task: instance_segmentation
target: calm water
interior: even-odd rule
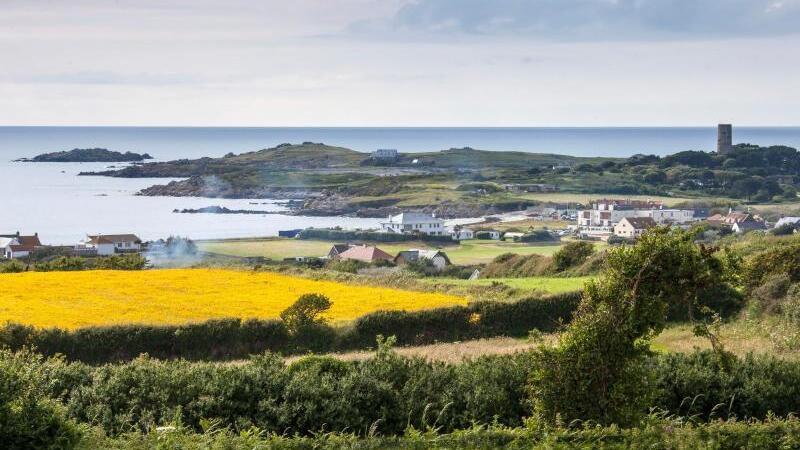
[[[214,156],[260,149],[286,142],[296,143],[310,141],[342,146],[365,152],[380,148],[396,148],[405,152],[428,151],[467,146],[482,149],[556,153],[580,156],[629,156],[636,153],[666,154],[689,149],[714,149],[716,127],[700,128],[137,128],[115,127],[0,127],[0,191],[4,194],[0,210],[0,233],[19,231],[26,233],[39,232],[46,243],[72,244],[88,233],[135,233],[146,240],[178,234],[196,239],[276,235],[278,230],[311,226],[371,227],[378,224],[376,219],[290,217],[283,215],[241,215],[175,214],[171,210],[217,205],[233,208],[278,211],[282,208],[266,200],[237,200],[137,197],[132,194],[146,186],[170,181],[163,179],[119,179],[103,177],[76,177],[79,171],[104,169],[107,164],[41,163],[11,163],[13,159],[35,156],[40,153],[74,148],[101,147],[122,151],[146,152],[161,160]],[[749,142],[763,145],[782,144],[800,147],[800,128],[753,128],[739,127],[734,129],[734,142]]]

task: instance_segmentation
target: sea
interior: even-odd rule
[[[638,153],[664,155],[685,150],[714,150],[716,141],[716,127],[511,128],[308,128],[182,127],[0,127],[0,234],[19,232],[26,234],[37,232],[45,244],[72,245],[88,234],[134,233],[146,241],[176,235],[197,239],[277,236],[279,230],[312,227],[341,226],[345,228],[369,228],[377,226],[381,219],[338,217],[302,217],[279,214],[250,215],[180,214],[172,210],[218,205],[230,208],[286,212],[280,201],[263,199],[221,199],[135,196],[136,192],[151,185],[168,183],[171,179],[130,179],[78,176],[78,172],[102,170],[119,164],[95,163],[25,163],[12,160],[32,157],[41,153],[80,148],[103,147],[111,150],[149,153],[158,161],[186,158],[213,157],[267,148],[283,143],[320,142],[366,152],[381,148],[393,148],[403,152],[417,152],[466,147],[498,151],[516,151],[587,156],[627,157]],[[765,145],[788,145],[800,149],[800,127],[734,127],[734,141]]]

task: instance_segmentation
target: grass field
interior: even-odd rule
[[[538,290],[550,293],[559,293],[580,290],[586,282],[594,277],[589,276],[583,277],[541,277],[519,278],[497,278],[470,280],[435,278],[424,279],[424,282],[438,284],[449,284],[459,286],[486,286],[495,283],[501,283],[517,289],[532,290]]]
[[[678,203],[693,200],[702,200],[697,198],[656,196],[638,195],[602,194],[586,194],[574,193],[559,192],[555,193],[531,193],[517,194],[516,197],[529,200],[545,201],[559,203],[577,203],[588,204],[593,200],[605,198],[620,198],[636,200],[646,200],[663,201],[666,206],[671,206]]]
[[[224,255],[246,257],[260,256],[276,260],[297,256],[324,256],[333,244],[327,241],[272,238],[264,239],[204,241],[197,244],[202,251]],[[445,246],[444,250],[454,264],[460,265],[486,263],[490,261],[500,254],[507,253],[551,255],[561,247],[557,244],[551,245],[531,245],[509,242],[472,240],[464,241],[461,245]],[[415,242],[405,242],[401,243],[378,243],[377,246],[390,254],[395,255],[400,251],[412,248],[436,248],[429,243]]]
[[[335,322],[348,321],[376,310],[415,310],[466,303],[466,299],[444,294],[415,292],[379,287],[356,286],[329,281],[318,281],[271,273],[210,269],[167,269],[161,270],[129,271],[31,272],[0,275],[3,288],[0,292],[0,322],[8,321],[43,327],[55,327],[73,329],[87,326],[134,323],[171,324],[204,321],[213,318],[276,318],[303,293],[319,293],[327,295],[334,304],[326,317]]]

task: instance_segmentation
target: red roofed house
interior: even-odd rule
[[[27,256],[35,249],[42,246],[37,233],[30,236],[24,236],[17,233],[14,235],[8,235],[0,236],[0,251],[2,251],[2,256],[8,259],[19,258]]]
[[[338,254],[335,258],[342,260],[355,260],[370,263],[376,262],[382,260],[389,261],[393,261],[393,256],[374,246],[358,245],[354,245],[345,251]]]

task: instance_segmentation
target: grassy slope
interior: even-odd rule
[[[197,244],[202,251],[224,255],[247,257],[261,256],[276,260],[297,256],[317,257],[326,255],[333,243],[328,241],[284,239],[278,238],[266,239],[202,241]],[[531,245],[494,241],[482,241],[474,240],[465,242],[458,246],[449,246],[444,248],[453,263],[462,265],[484,263],[488,262],[497,256],[504,253],[534,254],[551,255],[560,248],[560,245]],[[401,243],[377,243],[380,248],[393,255],[402,250],[413,248],[437,248],[429,243],[413,242]]]
[[[545,291],[549,293],[559,293],[579,290],[585,285],[583,284],[594,277],[589,276],[582,277],[540,277],[518,278],[492,278],[473,280],[450,279],[434,278],[425,279],[424,282],[435,284],[449,284],[459,286],[486,286],[495,283],[502,283],[516,289],[533,290]]]

